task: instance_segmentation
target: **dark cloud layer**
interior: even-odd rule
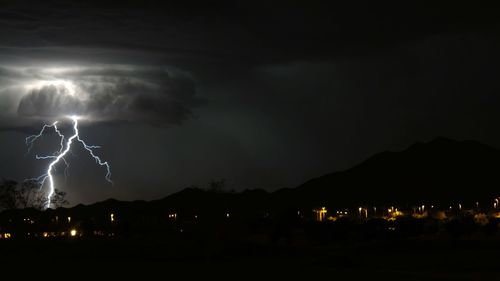
[[[98,188],[100,177],[88,183],[84,174],[72,178],[71,194],[77,194],[75,201],[90,202],[110,196],[128,199],[148,199],[160,197],[189,184],[204,184],[213,178],[225,177],[234,189],[261,187],[269,189],[297,185],[312,177],[348,167],[381,150],[402,148],[416,141],[425,141],[440,135],[461,139],[476,139],[500,148],[499,83],[500,20],[497,9],[474,3],[433,3],[429,5],[421,1],[367,5],[334,2],[260,3],[253,1],[229,1],[203,4],[144,1],[51,1],[2,1],[0,6],[0,142],[14,148],[0,151],[0,158],[15,162],[22,152],[22,139],[44,121],[68,114],[93,115],[93,121],[82,125],[82,132],[94,142],[103,146],[102,152],[114,165],[114,180],[120,188],[114,191]],[[28,164],[23,162],[22,169],[0,163],[0,173],[22,177]],[[52,84],[46,81],[67,81]]]
[[[117,50],[140,50],[162,54],[165,60],[170,62],[197,65],[207,58],[231,64],[250,65],[314,59],[318,60],[340,56],[373,53],[388,47],[438,34],[471,30],[484,32],[493,31],[498,23],[496,10],[483,5],[468,3],[461,4],[435,3],[431,6],[421,1],[407,1],[403,3],[376,3],[361,5],[349,2],[279,3],[264,4],[258,1],[221,1],[204,4],[181,1],[176,3],[166,2],[134,0],[117,3],[113,1],[31,1],[28,5],[22,1],[2,1],[3,8],[0,14],[0,41],[2,46],[25,49],[55,47],[88,48],[105,48]]]

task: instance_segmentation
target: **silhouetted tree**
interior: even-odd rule
[[[17,208],[16,207],[16,196],[15,196],[18,183],[15,181],[11,180],[1,179],[0,184],[0,210],[13,209]]]
[[[30,180],[20,183],[10,180],[3,180],[0,184],[0,209],[15,209],[34,208],[40,210],[44,209],[48,203],[48,199],[44,193],[40,191],[40,187],[38,183]],[[68,204],[68,201],[65,199],[66,193],[56,189],[51,198],[51,207],[59,207]]]
[[[226,181],[225,179],[221,179],[217,180],[214,179],[209,183],[208,190],[214,192],[224,192],[226,185]]]

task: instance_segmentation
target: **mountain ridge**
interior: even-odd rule
[[[337,186],[349,189],[356,188],[360,191],[358,196],[362,202],[367,203],[371,201],[386,204],[399,201],[410,203],[437,201],[448,204],[460,200],[466,200],[476,196],[476,200],[484,200],[488,197],[499,195],[492,190],[487,189],[489,182],[496,182],[497,186],[500,182],[495,176],[500,170],[500,151],[490,146],[474,141],[457,141],[443,137],[439,137],[425,143],[418,142],[401,151],[396,152],[387,151],[376,154],[347,170],[335,172],[311,179],[298,187],[305,195],[314,198],[311,194],[315,192],[320,193],[324,196],[328,194],[333,197],[327,186]],[[366,186],[370,184],[383,189],[376,192]],[[467,195],[466,188],[473,188],[478,192],[477,196],[471,192]],[[402,192],[397,192],[399,189],[406,189]],[[397,196],[391,196],[391,192],[397,194]],[[351,192],[347,192],[351,196],[355,195]],[[449,189],[452,184],[455,189]],[[367,196],[362,196],[364,191]],[[383,196],[388,200],[383,200]]]
[[[241,192],[222,192],[190,187],[156,200],[148,201],[120,201],[112,198],[88,205],[80,204],[72,208],[119,209],[134,206],[133,209],[153,209],[157,211],[182,210],[191,212],[209,210],[221,212],[228,210],[243,210],[247,208],[253,208],[261,212],[274,209],[283,209],[329,205],[341,207],[349,207],[363,205],[424,204],[455,204],[459,202],[469,204],[478,201],[487,202],[500,194],[500,188],[496,188],[500,183],[500,177],[495,176],[500,172],[500,150],[476,141],[467,140],[459,141],[442,137],[438,137],[428,142],[417,142],[400,151],[385,151],[375,154],[358,164],[348,169],[334,172],[313,178],[294,188],[284,188],[271,192],[260,189],[248,189]]]

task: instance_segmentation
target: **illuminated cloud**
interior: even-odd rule
[[[17,117],[27,118],[52,119],[69,115],[81,115],[96,121],[121,121],[146,123],[158,126],[167,126],[181,123],[192,116],[192,108],[203,103],[197,95],[194,81],[187,75],[171,69],[155,68],[143,68],[135,66],[103,66],[101,67],[61,68],[29,68],[18,70],[5,68],[0,71],[0,99],[12,103],[11,107],[16,108]],[[7,98],[8,94],[2,95],[2,90],[11,88],[18,90],[15,98]]]
[[[34,117],[58,117],[62,115],[70,115],[74,114],[81,115],[84,111],[84,106],[83,102],[71,94],[69,88],[64,85],[51,84],[30,90],[28,94],[24,95],[19,103],[17,111],[19,115]]]

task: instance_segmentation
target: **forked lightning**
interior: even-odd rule
[[[67,175],[67,169],[69,168],[69,164],[65,158],[70,151],[73,144],[77,142],[81,144],[85,150],[87,150],[90,155],[96,162],[98,164],[105,167],[107,172],[105,178],[109,182],[112,184],[111,177],[111,171],[109,163],[103,160],[94,153],[93,149],[101,148],[99,146],[87,145],[84,140],[81,139],[79,135],[78,124],[78,116],[70,116],[69,118],[73,123],[73,134],[65,141],[66,137],[61,132],[57,126],[58,122],[57,121],[50,125],[44,125],[39,134],[30,136],[26,138],[26,143],[29,153],[37,140],[44,135],[45,131],[50,128],[53,128],[60,138],[60,149],[52,155],[44,156],[40,156],[36,155],[36,159],[49,159],[53,160],[49,164],[46,172],[37,178],[29,179],[34,180],[40,185],[40,191],[45,186],[49,187],[46,196],[46,203],[45,208],[51,208],[51,199],[55,191],[55,187],[54,172],[58,164],[62,162],[66,165],[65,175]]]

